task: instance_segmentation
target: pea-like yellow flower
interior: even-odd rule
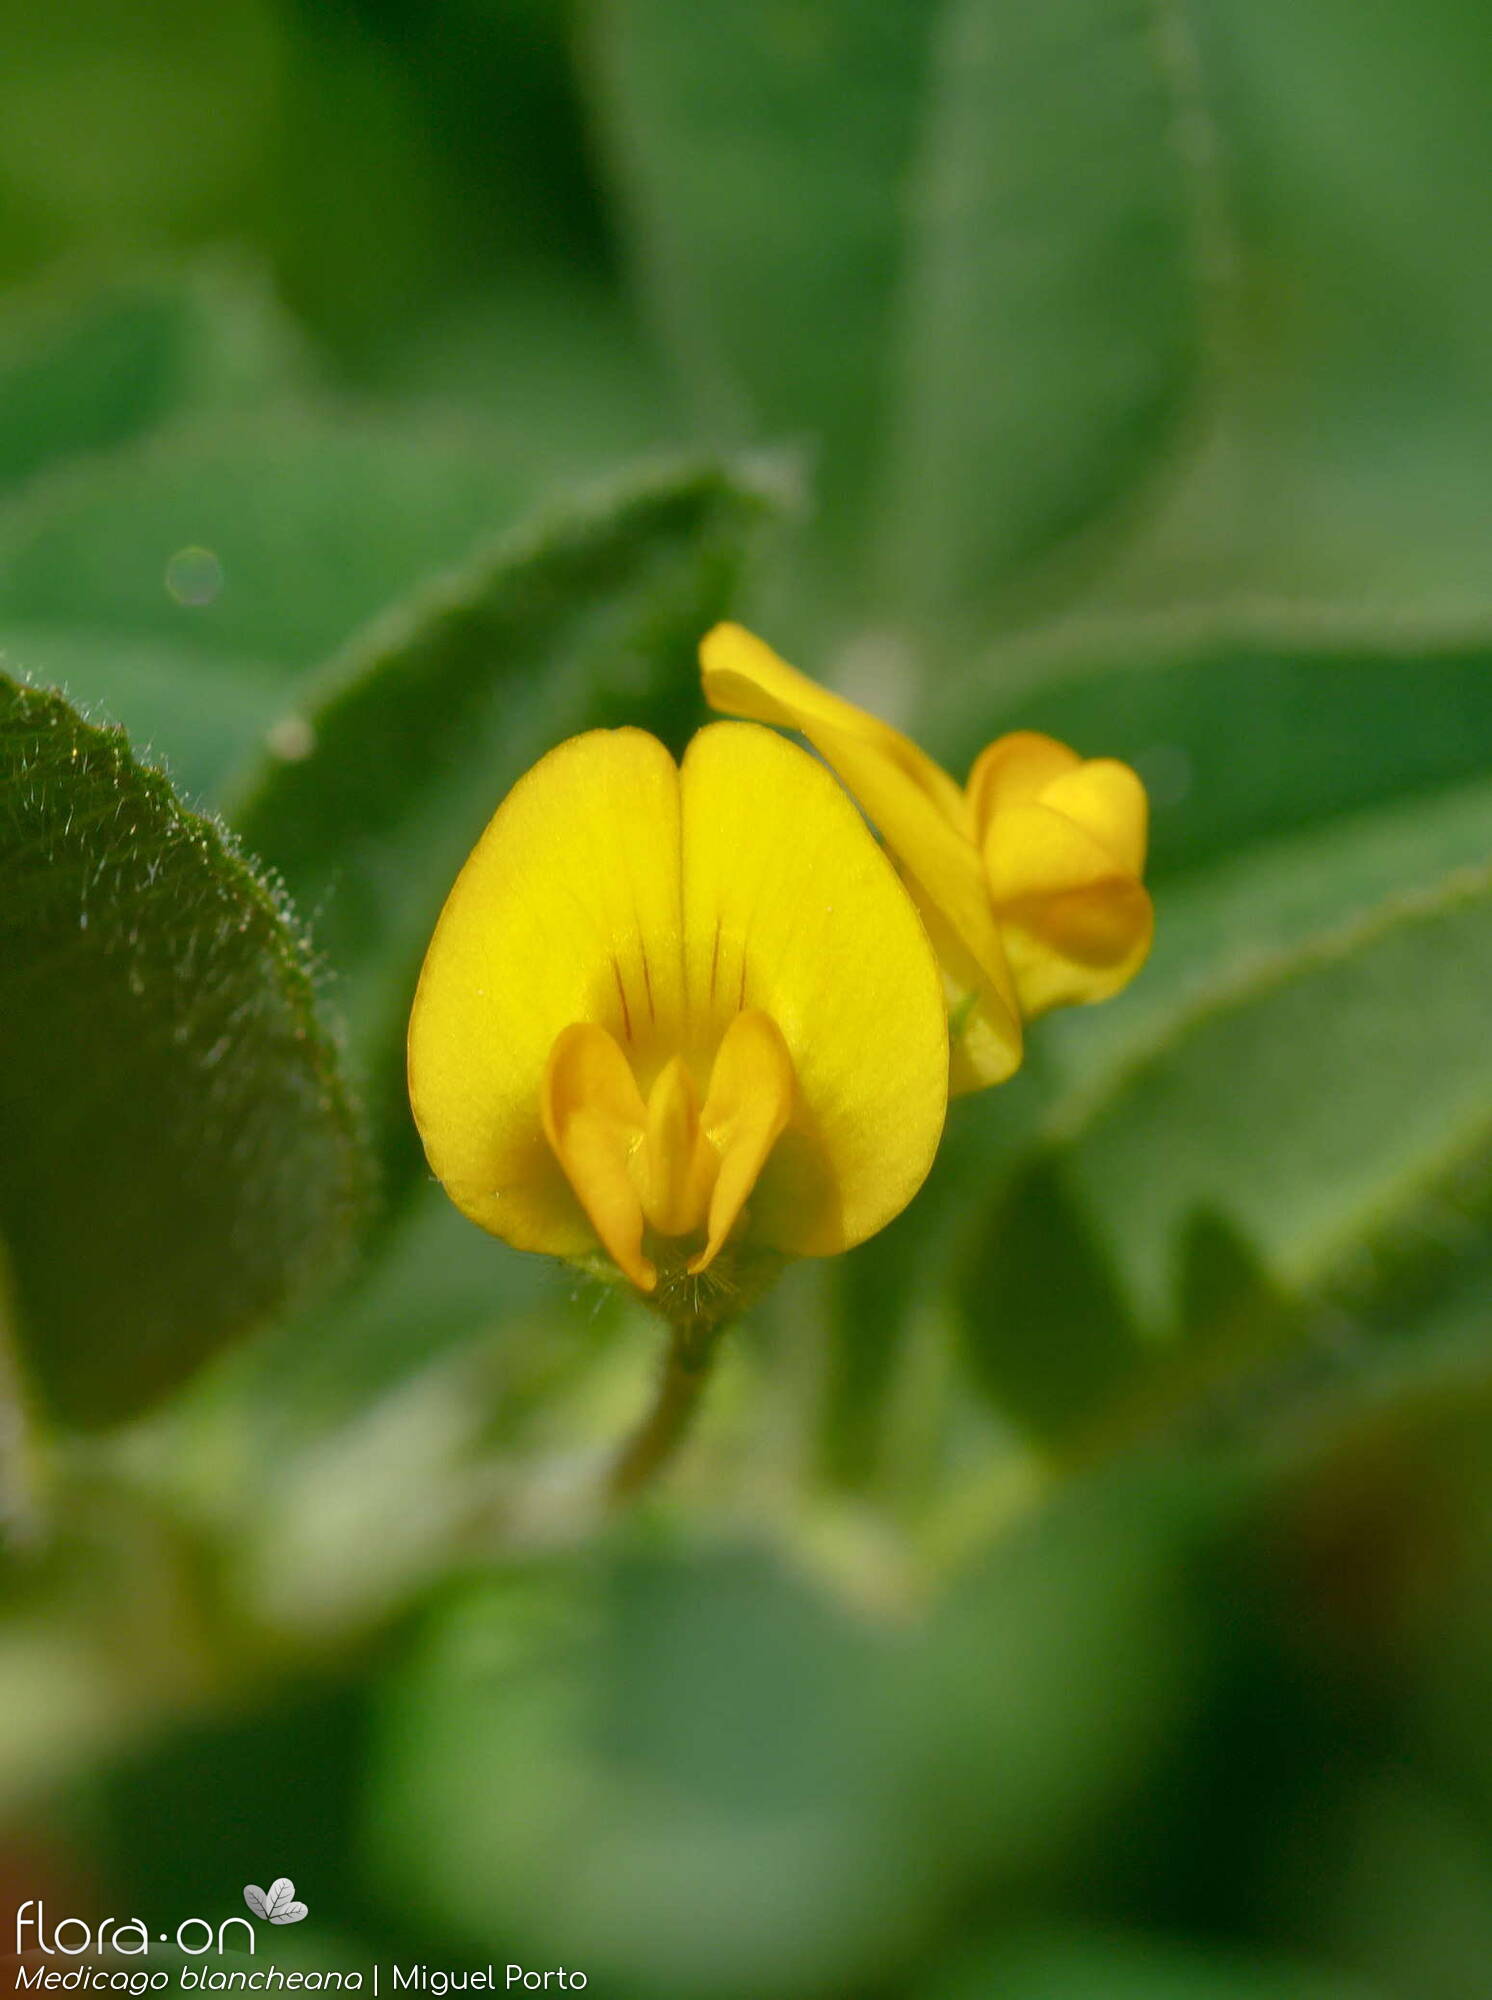
[[[1154,912],[1143,881],[1148,815],[1145,790],[1133,769],[1113,759],[1086,760],[1052,738],[1027,730],[1003,736],[980,753],[963,788],[907,737],[801,674],[741,626],[722,624],[701,642],[705,698],[718,710],[799,731],[820,752],[877,827],[918,904],[942,965],[953,1043],[951,1089],[956,1093],[1003,1081],[1022,1060],[1022,1022],[1058,1005],[1099,1001],[1119,991],[1143,965],[1151,944]]]
[[[550,751],[507,795],[456,880],[429,947],[409,1022],[410,1100],[432,1169],[467,1216],[517,1247],[574,1259],[603,1253],[672,1318],[700,1317],[702,1288],[729,1295],[748,1251],[817,1256],[844,1250],[880,1229],[910,1200],[932,1163],[947,1106],[947,1047],[941,986],[931,946],[897,876],[831,774],[786,739],[746,723],[704,728],[678,766],[660,741],[636,729],[588,732]]]

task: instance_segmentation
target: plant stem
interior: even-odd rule
[[[703,1329],[696,1322],[673,1323],[655,1400],[645,1420],[620,1451],[608,1477],[607,1494],[613,1505],[628,1504],[670,1464],[688,1429],[712,1368],[719,1326]]]

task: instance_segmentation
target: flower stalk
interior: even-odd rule
[[[653,1403],[644,1420],[617,1454],[607,1481],[607,1497],[614,1506],[625,1506],[646,1489],[672,1462],[689,1429],[709,1378],[726,1321],[713,1323],[681,1320],[672,1324]]]

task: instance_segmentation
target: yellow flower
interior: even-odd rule
[[[589,732],[552,750],[508,794],[457,878],[429,946],[409,1026],[409,1086],[414,1113],[432,1169],[467,1216],[518,1247],[577,1259],[602,1249],[629,1280],[675,1317],[699,1316],[702,1285],[730,1293],[748,1252],[823,1255],[846,1249],[883,1227],[917,1191],[937,1148],[947,1099],[947,1047],[937,963],[902,886],[844,793],[814,760],[769,730],[725,722],[696,735],[680,768],[659,741],[636,729]]]
[[[1058,1005],[1097,1001],[1115,994],[1141,968],[1151,945],[1154,911],[1142,881],[1147,833],[1147,796],[1134,770],[1112,759],[1086,760],[1051,738],[1029,731],[1004,736],[981,752],[963,789],[907,737],[805,677],[744,628],[724,623],[708,634],[701,647],[704,692],[713,708],[799,731],[812,743],[855,796],[898,862],[939,954],[953,1033],[952,1088],[956,1093],[1001,1081],[1019,1067],[1023,1021]]]

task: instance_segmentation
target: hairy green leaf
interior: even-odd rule
[[[333,1265],[362,1198],[362,1154],[335,1051],[318,1017],[307,945],[282,902],[211,822],[185,810],[164,777],[136,764],[121,733],[90,727],[58,696],[3,680],[0,684],[0,1018],[4,1024],[0,1106],[0,1230],[10,1253],[23,1360],[51,1408],[67,1421],[91,1426],[132,1415],[163,1394],[227,1339],[275,1311],[305,1282]]]
[[[109,637],[93,630],[7,627],[0,650],[0,666],[32,684],[54,686],[94,721],[123,725],[141,758],[162,768],[188,803],[213,802],[224,781],[285,711],[284,673],[239,660],[228,667],[189,627],[175,637]]]

